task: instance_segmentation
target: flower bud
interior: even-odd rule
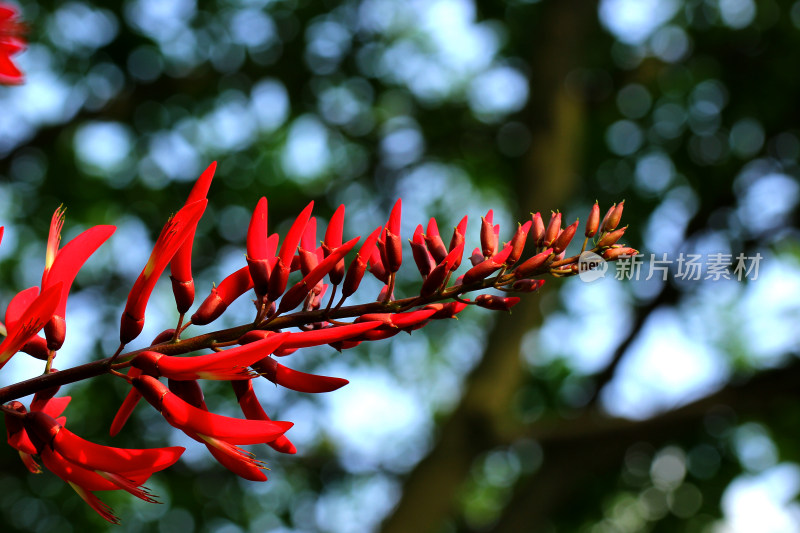
[[[577,219],[575,222],[562,231],[552,244],[552,246],[554,253],[558,254],[565,251],[576,233],[579,222]]]
[[[546,230],[544,238],[544,245],[549,247],[557,238],[561,231],[561,219],[562,217],[560,212],[556,212],[551,214],[551,218]]]
[[[475,302],[478,306],[488,309],[497,310],[508,311],[521,300],[519,297],[503,297],[485,294],[482,294],[476,297]]]
[[[627,226],[611,232],[606,233],[601,237],[597,243],[597,247],[601,248],[610,246],[614,244],[622,237],[626,230]]]
[[[594,236],[597,232],[599,228],[599,220],[600,214],[599,209],[599,205],[597,202],[592,206],[590,214],[587,220],[585,231],[585,237],[590,238]]]

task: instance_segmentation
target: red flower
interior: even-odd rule
[[[111,523],[119,523],[119,518],[92,492],[100,490],[124,490],[148,502],[155,502],[150,492],[142,485],[154,472],[162,470],[174,464],[185,449],[178,447],[148,449],[126,449],[104,446],[85,440],[64,428],[65,418],[52,418],[62,412],[70,398],[55,398],[37,402],[35,397],[28,414],[20,402],[13,402],[6,406],[6,421],[9,444],[18,450],[31,472],[41,472],[30,455],[39,454],[45,467],[70,485],[93,509]],[[19,413],[15,416],[10,414],[9,410]]]
[[[10,302],[6,315],[7,336],[0,345],[0,368],[45,326],[54,314],[60,299],[62,282],[49,287],[38,295],[38,289],[34,287],[21,292]]]
[[[188,234],[183,243],[173,257],[170,264],[172,285],[178,311],[182,315],[186,313],[194,301],[195,291],[191,268],[191,258],[196,224]],[[206,199],[207,194],[216,169],[216,162],[212,162],[198,179],[191,191],[185,205]]]
[[[134,284],[129,294],[125,309],[121,317],[120,336],[120,342],[124,345],[137,337],[143,328],[146,305],[158,279],[181,246],[194,231],[204,211],[208,200],[201,200],[185,206],[172,217],[164,227],[142,272]]]
[[[170,389],[154,378],[146,375],[132,379],[132,384],[164,417],[172,426],[181,430],[190,437],[205,444],[214,457],[224,466],[241,477],[254,481],[266,481],[266,477],[261,470],[265,468],[264,464],[249,453],[236,446],[240,444],[271,443],[283,435],[293,424],[289,422],[272,421],[268,419],[245,420],[222,416],[208,412],[202,397],[202,392],[195,381],[170,381]]]
[[[42,278],[42,290],[44,291],[61,282],[60,298],[56,309],[45,330],[49,350],[58,350],[62,346],[66,332],[64,320],[67,300],[70,289],[76,275],[85,262],[115,231],[116,227],[108,225],[95,226],[83,232],[68,243],[63,248],[59,249],[60,235],[64,220],[64,209],[60,207],[54,212],[51,222],[46,255],[46,263]]]
[[[267,356],[277,349],[291,333],[284,332],[272,335],[265,339],[242,346],[209,354],[190,357],[181,357],[169,356],[151,351],[144,351],[137,355],[131,362],[132,366],[151,376],[162,376],[177,380],[194,380],[198,379],[217,380],[235,380],[250,379],[254,374],[247,367],[253,363]]]
[[[171,425],[189,434],[204,438],[218,439],[231,444],[254,444],[270,442],[287,431],[294,424],[290,422],[276,421],[259,421],[243,420],[214,414],[188,404],[155,378],[145,375],[133,378],[132,383],[147,401],[157,409]]]
[[[24,26],[16,20],[17,16],[17,11],[13,6],[2,3],[0,6],[0,84],[12,85],[16,84],[20,84],[24,81],[22,73],[11,60],[11,56],[25,49],[25,43],[20,36],[24,30]]]

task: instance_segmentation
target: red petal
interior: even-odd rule
[[[132,387],[123,402],[116,414],[109,431],[110,435],[113,436],[117,435],[127,421],[141,398],[141,394],[137,389]],[[131,378],[137,377],[142,374],[139,369],[131,367],[128,371],[128,376]]]
[[[208,200],[202,200],[185,206],[174,215],[164,227],[142,272],[136,281],[128,296],[126,307],[121,319],[120,340],[122,344],[126,344],[138,336],[144,326],[144,312],[151,293],[158,279],[179,248],[194,230],[205,209]]]
[[[25,310],[16,321],[13,328],[8,327],[8,335],[0,346],[0,368],[31,338],[43,327],[52,316],[58,304],[61,291],[61,282],[42,292]]]
[[[283,343],[281,347],[284,349],[294,349],[320,345],[348,340],[376,327],[380,326],[383,323],[379,321],[366,321],[355,324],[351,324],[295,333],[296,332],[289,333],[288,337]]]
[[[134,367],[147,371],[153,369],[158,375],[177,380],[212,379],[222,380],[239,379],[249,379],[253,374],[246,369],[253,363],[266,357],[279,347],[290,334],[283,332],[269,337],[265,339],[242,346],[210,354],[191,357],[174,357],[147,351],[141,353],[131,362]]]
[[[251,366],[260,373],[267,379],[272,382],[298,392],[313,393],[317,393],[330,392],[336,390],[349,383],[348,379],[310,374],[293,370],[278,363],[273,359],[268,357]]]
[[[266,259],[270,257],[267,250],[268,228],[268,200],[263,196],[258,202],[252,216],[249,224],[246,243],[247,257],[253,260]]]
[[[279,256],[285,266],[291,265],[293,256],[303,234],[311,214],[313,207],[313,200],[306,207],[298,216],[294,222],[286,236],[280,249]]]
[[[253,420],[265,420],[270,421],[271,419],[262,408],[253,388],[251,380],[231,382],[235,392],[241,409],[246,418]],[[266,443],[272,448],[282,453],[292,454],[296,453],[296,448],[285,435],[282,435],[270,443]]]
[[[64,318],[68,294],[76,275],[85,262],[114,232],[117,227],[108,225],[102,225],[93,227],[83,232],[60,249],[49,271],[44,274],[42,281],[43,291],[59,282],[63,282],[59,303],[56,309],[55,314]]]

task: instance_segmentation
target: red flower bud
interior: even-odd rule
[[[566,250],[566,249],[572,240],[577,230],[579,223],[577,219],[575,222],[562,231],[552,244],[552,246],[554,253],[558,254]]]
[[[555,213],[551,213],[551,218],[546,230],[544,240],[544,245],[550,247],[555,240],[561,232],[561,215],[560,211]]]
[[[372,253],[368,260],[369,270],[375,277],[385,284],[388,283],[388,273],[385,268],[384,265],[379,248],[377,246],[372,251]],[[378,241],[377,245],[381,245],[380,241]]]
[[[424,278],[425,277],[430,274],[435,265],[434,261],[426,246],[425,239],[421,223],[416,229],[411,240],[409,240],[412,250],[412,254],[418,269]]]
[[[606,233],[598,240],[597,245],[598,248],[608,247],[614,244],[622,237],[626,230],[627,226],[611,232]]]
[[[489,258],[497,252],[498,241],[492,223],[492,210],[490,210],[485,217],[481,217],[482,224],[480,233],[481,247],[484,257]]]
[[[528,233],[532,225],[532,221],[528,221],[523,225],[518,224],[518,228],[510,242],[511,247],[512,245],[512,250],[505,262],[509,266],[514,265],[519,259],[523,253]]]
[[[514,271],[515,277],[519,279],[529,277],[538,273],[546,264],[553,254],[553,248],[549,248],[530,258],[517,266],[517,267]]]
[[[343,297],[347,297],[353,294],[357,289],[366,270],[367,263],[373,252],[377,240],[382,228],[377,228],[368,237],[351,263],[347,271],[342,288]]]
[[[326,256],[334,249],[339,247],[342,243],[343,227],[345,211],[345,207],[342,203],[333,214],[326,230],[324,244],[324,248]],[[338,286],[342,282],[345,272],[345,264],[342,258],[331,271],[329,275],[332,284]]]
[[[613,214],[617,204],[613,204],[608,210],[605,215],[600,226],[600,231],[601,233],[609,231],[613,229],[609,227],[609,219]]]
[[[400,236],[387,228],[386,233],[385,249],[386,253],[386,267],[389,272],[397,272],[401,266],[402,260],[402,242]]]
[[[436,264],[441,263],[447,255],[449,251],[445,247],[439,232],[437,223],[435,219],[431,218],[428,224],[425,236],[427,246]]]
[[[267,241],[268,237],[268,200],[263,196],[258,202],[252,216],[249,224],[246,242],[247,255],[246,256],[251,278],[257,294],[264,295],[268,291],[269,271],[267,260],[272,258],[269,253]]]
[[[430,316],[430,319],[442,319],[453,318],[464,309],[467,307],[467,304],[459,301],[453,301],[446,303],[436,303],[427,305],[422,309],[432,309],[436,311],[433,315]]]
[[[476,297],[475,302],[478,306],[488,309],[497,310],[508,311],[521,300],[517,297],[503,297],[485,294],[481,294]]]
[[[638,255],[639,251],[633,248],[620,246],[621,247],[613,247],[608,249],[604,251],[602,255],[605,260],[609,261],[613,261],[621,257],[630,257]]]
[[[253,288],[253,282],[250,276],[250,272],[249,267],[243,267],[225,278],[216,288],[213,288],[210,294],[191,317],[192,323],[199,325],[205,325],[217,319],[227,308],[231,303],[244,293]]]
[[[604,231],[610,231],[616,229],[621,219],[622,214],[624,207],[624,200],[617,204],[614,208],[610,213],[604,225]]]
[[[590,238],[594,236],[597,232],[599,228],[600,216],[599,205],[597,202],[592,206],[590,214],[587,220],[585,231],[585,237]]]
[[[207,200],[202,200],[185,206],[174,215],[165,225],[141,274],[137,279],[129,293],[125,309],[121,317],[120,332],[120,344],[126,344],[136,338],[142,330],[144,323],[144,312],[151,293],[158,279],[179,248],[194,230],[207,204]]]
[[[492,257],[473,267],[465,273],[462,279],[462,284],[467,285],[486,278],[494,272],[501,268],[513,249],[511,242],[504,247],[503,251],[497,253]]]
[[[521,279],[514,282],[512,286],[512,290],[520,292],[533,292],[537,290],[543,286],[546,280],[538,279]]]
[[[176,301],[177,309],[180,314],[186,313],[194,302],[195,290],[191,267],[191,257],[196,225],[188,235],[170,262],[170,271],[173,291]],[[212,162],[197,180],[188,197],[185,205],[206,199],[208,191],[216,169],[216,162]]]
[[[538,248],[544,245],[545,234],[546,232],[542,219],[541,214],[538,212],[532,216],[532,225],[534,244]]]

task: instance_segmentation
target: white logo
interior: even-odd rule
[[[581,281],[588,283],[604,277],[608,267],[608,263],[600,256],[594,253],[586,251],[580,255],[578,263],[578,274]]]

